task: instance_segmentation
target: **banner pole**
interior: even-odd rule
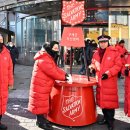
[[[70,73],[72,76],[72,69],[73,59],[72,55],[73,55],[72,51],[72,47],[71,45],[70,54]]]

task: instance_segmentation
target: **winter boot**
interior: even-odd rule
[[[105,118],[101,119],[103,120],[98,121],[98,124],[101,125],[107,124],[107,122]]]
[[[114,128],[114,126],[113,121],[108,121],[108,125],[107,123],[108,127],[108,130],[113,130]]]
[[[37,115],[37,118],[36,125],[41,128],[47,130],[53,130],[53,128],[51,124],[44,116],[45,115]]]
[[[0,121],[0,130],[7,130],[7,125],[6,127],[3,123],[2,125]]]

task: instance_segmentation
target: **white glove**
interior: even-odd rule
[[[8,85],[8,89],[11,90],[13,89],[13,85]]]
[[[94,69],[94,66],[93,65],[89,65],[88,68],[90,73],[92,73]]]
[[[72,84],[72,77],[69,73],[68,76],[66,78],[68,83],[71,84]]]

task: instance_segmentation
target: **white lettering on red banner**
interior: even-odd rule
[[[72,96],[74,95],[70,96],[64,96],[63,94],[62,106],[61,110],[64,116],[68,117],[69,118],[74,121],[76,121],[74,119],[78,117],[82,114],[82,96]]]
[[[66,46],[71,47],[71,46],[76,47],[84,47],[85,45],[84,40],[84,36],[82,28],[78,27],[65,27],[63,32],[61,41],[60,45],[62,46]]]
[[[69,33],[69,36],[67,37],[67,41],[70,41],[77,42],[75,41],[79,42],[79,37],[76,36],[78,36],[77,33]]]
[[[67,23],[73,25],[75,25],[82,22],[83,21],[85,17],[84,2],[85,1],[82,1],[78,2],[74,0],[69,2],[67,1],[63,1],[62,17],[62,20]]]

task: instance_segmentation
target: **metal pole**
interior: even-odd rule
[[[72,54],[72,48],[71,46],[70,55],[70,73],[72,76],[72,65],[73,61],[72,56],[73,52]]]

